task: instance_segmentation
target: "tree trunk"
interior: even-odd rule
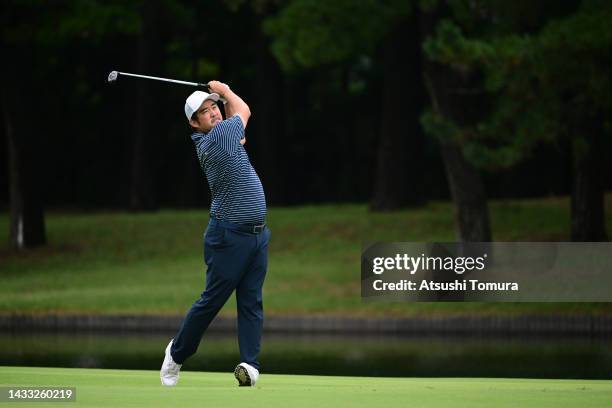
[[[198,202],[198,197],[202,195],[201,192],[207,190],[207,184],[199,163],[194,145],[190,137],[187,137],[185,143],[185,154],[180,157],[184,158],[181,164],[182,168],[176,200],[179,207],[196,207],[203,204]],[[199,74],[199,70],[198,47],[195,40],[198,32],[194,31],[190,35],[190,44],[192,61],[191,66],[191,78],[198,78]],[[185,126],[185,135],[189,135],[189,126]],[[180,119],[186,119],[183,115]],[[209,205],[207,202],[202,205]]]
[[[605,200],[603,154],[604,150],[602,145],[603,129],[598,129],[586,138],[580,138],[574,139],[572,148],[573,158],[573,181],[571,199],[571,241],[604,241],[608,240],[605,226],[604,205]],[[604,123],[600,118],[601,122],[594,123]]]
[[[39,171],[36,167],[39,162],[36,149],[41,145],[27,135],[26,130],[32,128],[28,119],[29,108],[25,104],[22,96],[30,94],[25,88],[31,79],[18,77],[19,73],[28,71],[10,64],[13,69],[6,67],[2,71],[3,82],[1,92],[2,115],[8,147],[9,198],[10,212],[10,242],[14,248],[23,249],[40,246],[46,244],[46,234],[43,208],[38,183]],[[16,56],[9,54],[7,58],[11,61],[22,61],[21,56]],[[37,106],[44,106],[43,102]],[[36,132],[31,129],[27,132]]]
[[[247,145],[252,145],[252,149],[246,148],[254,153],[250,154],[252,162],[262,180],[268,204],[282,204],[286,202],[284,183],[285,175],[281,170],[285,167],[283,162],[286,152],[278,149],[286,145],[284,124],[283,89],[283,77],[280,67],[269,51],[269,41],[265,36],[262,29],[258,29],[254,44],[257,50],[256,55],[256,69],[257,75],[255,80],[252,107],[253,116],[250,122],[254,136],[250,139],[247,132]],[[261,23],[264,16],[257,16]]]
[[[421,70],[420,63],[420,38],[414,14],[411,18],[403,22],[390,32],[386,39],[383,51],[384,69],[381,131],[377,157],[377,165],[374,190],[370,205],[372,210],[380,211],[396,209],[407,206],[416,206],[425,203],[423,178],[424,168],[424,138],[419,121],[424,103],[424,93],[419,79]],[[363,106],[364,114],[369,114],[372,106]]]
[[[481,177],[473,165],[466,160],[463,154],[462,147],[456,142],[451,140],[441,141],[441,150],[455,211],[455,218],[458,240],[465,241],[486,242],[491,240],[491,235],[487,202]],[[477,101],[472,100],[456,90],[470,88],[471,79],[465,75],[455,72],[449,67],[434,63],[424,56],[423,63],[423,76],[434,112],[456,123],[460,126],[475,122],[479,114]],[[437,24],[446,12],[443,4],[439,9],[421,14],[421,27],[423,40],[430,35],[434,34]]]
[[[488,212],[488,208],[481,177],[471,164],[464,157],[461,147],[451,143],[442,143],[441,149],[452,198],[455,208],[455,215],[457,235],[460,241],[469,242],[486,242],[491,240],[491,235]]]
[[[157,160],[160,128],[156,127],[159,115],[160,99],[156,94],[156,85],[153,81],[138,80],[135,102],[135,127],[131,167],[131,183],[129,201],[129,206],[132,211],[153,211],[158,209],[158,201],[155,191],[155,170],[153,165]],[[160,1],[152,0],[144,3],[142,7],[142,22],[143,26],[138,45],[138,56],[137,65],[139,73],[154,75],[160,75],[163,58],[159,23]]]

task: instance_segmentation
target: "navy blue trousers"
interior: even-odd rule
[[[236,290],[238,324],[238,337],[241,360],[259,369],[259,357],[263,317],[262,289],[266,273],[268,245],[271,232],[267,227],[260,233],[245,232],[235,229],[229,224],[213,220],[209,222],[204,239],[204,259],[207,266],[206,279],[206,287],[204,291],[188,312],[173,342],[171,349],[172,359],[180,365],[189,357],[195,353],[208,326],[231,295]]]

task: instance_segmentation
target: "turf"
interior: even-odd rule
[[[208,218],[207,211],[164,210],[156,213],[72,213],[50,212],[46,215],[49,246],[21,253],[9,248],[7,234],[0,234],[0,313],[20,312],[41,313],[184,314],[204,286],[202,235]],[[363,241],[405,241],[426,242],[455,240],[453,210],[449,202],[432,202],[425,207],[385,213],[372,213],[362,204],[328,205],[270,209],[268,219],[272,232],[269,266],[265,287],[265,305],[268,315],[283,314],[401,315],[439,313],[502,313],[545,312],[576,313],[611,312],[612,306],[605,304],[397,303],[363,303],[360,297],[360,252]],[[561,241],[569,239],[569,200],[565,198],[547,198],[534,200],[490,201],[490,210],[494,239],[500,241]],[[8,231],[8,213],[0,214],[0,231]],[[221,313],[233,316],[235,306],[232,300]],[[612,213],[612,194],[607,196],[607,214]],[[612,237],[612,217],[608,217],[608,232]]]
[[[525,408],[566,407],[603,407],[612,405],[612,381],[455,378],[403,378],[335,377],[288,375],[263,375],[255,388],[238,387],[231,373],[182,372],[179,386],[172,388],[165,388],[160,385],[157,371],[141,371],[20,367],[0,367],[0,384],[18,386],[57,386],[76,387],[77,403],[54,403],[53,407],[143,407],[162,406],[197,407],[315,407],[378,407],[401,406],[427,408],[432,407],[521,407]],[[18,403],[20,407],[40,407],[40,403]]]

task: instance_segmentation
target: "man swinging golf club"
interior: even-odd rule
[[[204,236],[204,261],[207,266],[205,289],[189,310],[176,336],[168,344],[160,374],[162,385],[173,386],[178,382],[180,368],[187,358],[195,353],[208,326],[235,289],[237,298],[238,336],[241,362],[233,372],[240,386],[254,386],[259,376],[259,356],[263,318],[262,289],[267,267],[267,254],[270,231],[265,225],[266,207],[264,191],[259,178],[251,164],[243,146],[245,142],[245,129],[251,113],[248,105],[225,84],[217,81],[212,81],[208,83],[210,93],[195,91],[185,101],[185,114],[194,132],[191,137],[195,145],[198,158],[208,181],[211,192],[210,220]],[[227,119],[224,120],[217,104],[219,100],[224,100]]]

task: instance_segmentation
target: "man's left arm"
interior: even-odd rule
[[[231,118],[236,113],[232,107],[232,104],[227,101],[224,102],[224,107],[226,118],[227,119]],[[240,141],[241,145],[243,145],[246,143],[246,139],[244,136]]]
[[[228,102],[224,105],[226,110],[226,117],[229,118],[235,115],[239,115],[245,129],[251,114],[249,107],[240,97],[233,92],[227,84],[217,81],[210,81],[208,84],[210,92],[215,92],[225,99]],[[243,137],[240,142],[243,146],[247,140]]]

